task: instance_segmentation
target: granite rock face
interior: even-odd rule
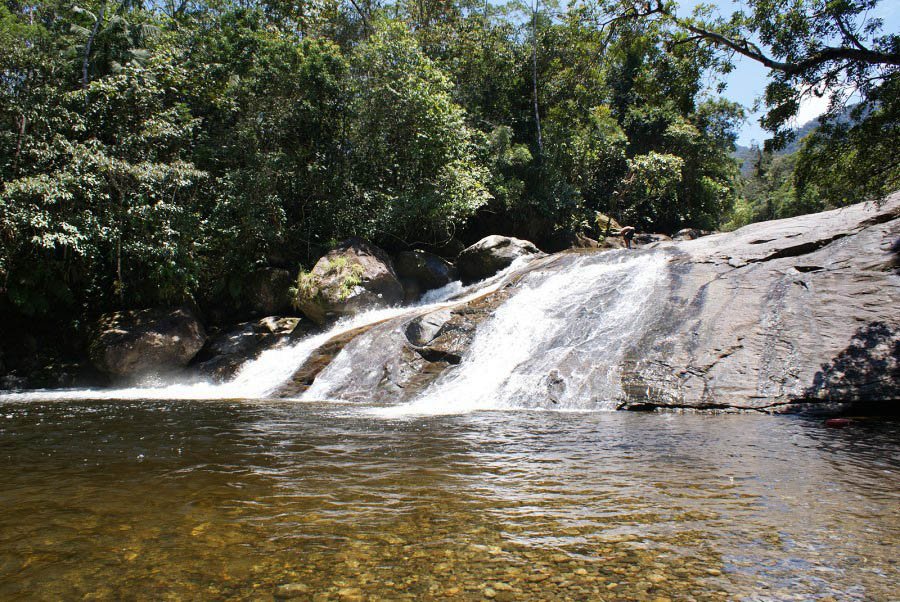
[[[674,245],[668,291],[659,291],[664,317],[637,339],[622,370],[623,394],[620,407],[624,409],[668,408],[729,408],[787,412],[804,406],[837,409],[868,402],[883,404],[900,398],[900,195],[894,194],[879,205],[867,203],[818,214],[750,225],[732,233],[714,235]]]
[[[643,256],[653,261],[632,264],[662,266],[648,299],[640,301],[647,316],[626,332],[611,327],[602,307],[612,306],[623,293],[616,288],[580,287],[588,293],[574,299],[571,288],[559,288],[560,306],[576,308],[564,316],[554,309],[544,319],[564,320],[562,334],[536,347],[547,354],[579,337],[591,339],[591,333],[610,332],[620,341],[609,358],[590,353],[564,355],[563,365],[547,366],[546,382],[578,391],[589,408],[593,403],[624,410],[675,409],[782,412],[811,409],[833,411],[873,407],[880,411],[893,409],[900,398],[900,193],[880,203],[861,204],[830,212],[750,225],[738,231],[679,242],[658,242],[648,249],[607,251],[587,250],[557,254],[533,261],[498,290],[475,299],[409,313],[344,335],[313,357],[284,394],[292,397],[312,385],[312,391],[326,398],[397,404],[412,399],[443,375],[460,368],[483,324],[510,298],[558,273],[580,278]],[[599,369],[609,367],[611,387],[598,392],[580,382],[564,382]],[[544,390],[535,389],[536,406],[542,403],[557,403]],[[499,339],[493,342],[498,353],[506,353],[509,342]]]

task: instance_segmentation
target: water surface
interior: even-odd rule
[[[181,599],[263,600],[289,595],[318,600],[478,599],[513,600],[896,600],[900,527],[900,423],[869,419],[842,430],[824,429],[821,420],[779,416],[525,412],[477,412],[464,415],[384,419],[351,405],[228,401],[105,401],[4,403],[0,413],[0,600],[79,599],[114,600]]]

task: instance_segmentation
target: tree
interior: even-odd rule
[[[397,22],[381,21],[368,41],[360,46],[354,57],[354,120],[350,128],[351,170],[355,194],[355,208],[349,219],[357,233],[379,240],[387,239],[436,241],[447,237],[489,199],[485,184],[487,173],[477,160],[472,133],[466,124],[464,110],[452,101],[450,82],[434,62],[424,55],[413,36]]]

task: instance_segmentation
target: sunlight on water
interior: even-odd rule
[[[299,600],[544,600],[855,601],[894,600],[899,579],[900,425],[886,421],[860,421],[845,429],[826,429],[820,420],[752,415],[728,416],[503,411],[376,421],[360,405],[300,404],[286,402],[97,401],[47,402],[7,403],[0,410],[0,600],[273,600],[294,596]]]
[[[376,414],[388,417],[469,412],[476,410],[520,408],[540,408],[562,411],[585,410],[611,410],[620,394],[618,367],[631,339],[638,335],[653,317],[651,298],[666,275],[667,256],[662,253],[614,253],[584,256],[562,271],[529,273],[521,282],[517,293],[497,309],[493,317],[481,327],[461,364],[448,371],[416,399],[404,405],[374,410]]]

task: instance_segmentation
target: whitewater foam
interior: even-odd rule
[[[339,321],[326,332],[310,335],[296,342],[286,343],[264,351],[257,357],[244,363],[230,380],[223,383],[202,382],[164,384],[157,386],[142,386],[108,389],[47,389],[18,392],[0,393],[0,402],[45,401],[56,401],[82,399],[105,400],[204,400],[227,399],[263,399],[268,397],[289,379],[319,347],[335,337],[355,329],[411,313],[426,311],[465,301],[499,288],[510,275],[531,261],[534,257],[521,257],[508,267],[489,279],[467,286],[457,281],[428,292],[414,305],[371,310]]]
[[[667,257],[659,252],[634,253],[620,252],[581,256],[563,271],[533,271],[518,283],[518,292],[496,310],[492,318],[481,325],[463,361],[445,373],[413,401],[406,404],[372,410],[378,415],[389,417],[442,414],[501,409],[549,409],[565,411],[594,410],[613,410],[621,391],[618,368],[631,340],[639,335],[653,317],[651,298],[666,272]]]

